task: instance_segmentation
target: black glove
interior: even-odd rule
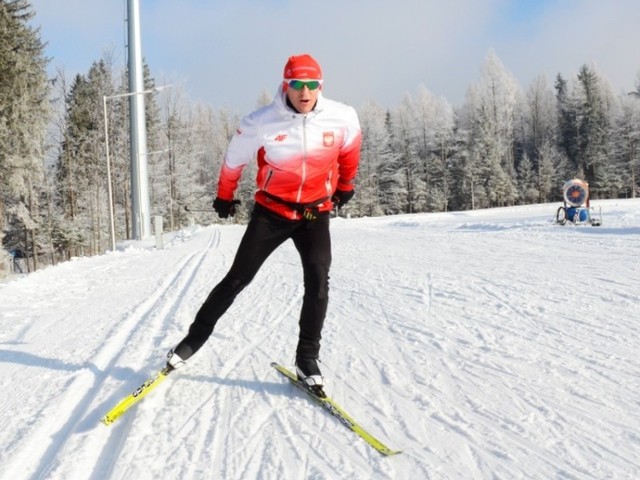
[[[219,218],[228,218],[229,216],[233,217],[235,214],[235,205],[241,204],[240,200],[224,200],[218,197],[217,196],[213,203],[213,208],[218,214]]]
[[[336,190],[332,197],[332,201],[339,209],[343,207],[353,196],[355,192],[353,189],[349,191],[340,190]]]

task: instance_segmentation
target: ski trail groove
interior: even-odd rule
[[[276,282],[268,274],[255,280],[255,286],[247,289],[246,295],[239,297],[233,307],[226,315],[218,329],[225,329],[224,324],[233,324],[234,334],[228,345],[214,335],[210,340],[212,349],[220,351],[219,357],[224,357],[221,365],[217,368],[210,362],[210,370],[215,371],[216,379],[210,393],[191,417],[193,425],[186,434],[190,437],[196,435],[200,440],[195,444],[199,447],[191,452],[194,458],[205,458],[207,463],[222,471],[235,471],[239,468],[226,453],[230,448],[248,448],[245,442],[247,435],[258,437],[257,431],[268,424],[267,420],[273,413],[266,412],[265,422],[257,427],[246,423],[246,418],[252,418],[252,411],[260,407],[256,405],[255,399],[259,391],[250,394],[241,391],[236,387],[238,380],[232,380],[246,370],[244,366],[256,351],[260,352],[260,346],[278,337],[280,327],[290,315],[302,298],[302,288],[285,285],[287,291],[292,291],[288,298],[278,306],[279,310],[273,313],[261,313],[251,306],[255,304],[260,305],[259,297],[274,295],[274,291],[283,289],[283,286]],[[264,361],[265,369],[259,383],[264,383],[269,371],[268,362]],[[196,384],[193,389],[202,389],[204,385]],[[235,391],[230,394],[227,389],[233,386]],[[195,473],[188,469],[187,478]],[[236,320],[237,315],[246,319],[242,321]],[[255,321],[260,316],[265,318],[261,321]],[[243,332],[249,327],[250,335]],[[247,430],[243,435],[237,432]],[[224,425],[226,429],[221,429],[219,425]]]
[[[152,316],[153,312],[158,311],[157,317],[161,324],[151,327],[156,331],[161,332],[165,331],[172,314],[180,308],[180,303],[197,275],[207,255],[218,247],[220,240],[220,229],[214,229],[205,248],[188,256],[174,275],[165,281],[157,293],[148,301],[144,303],[145,307],[140,311],[139,319],[140,328],[148,328],[142,320]],[[111,431],[108,441],[94,465],[93,474],[94,478],[105,478],[107,473],[110,477],[114,467],[114,458],[118,458],[130,436],[130,432],[136,419],[135,410],[127,413]],[[150,352],[154,353],[157,346],[148,341],[145,349],[141,342],[136,343],[142,358],[147,358]],[[127,394],[135,387],[127,384],[125,393],[116,397],[112,395],[109,405],[118,399]],[[147,406],[153,402],[152,398],[145,399]],[[138,327],[132,329],[129,339],[133,336]],[[139,443],[133,446],[132,450],[137,450]],[[145,375],[141,382],[149,376]],[[113,363],[118,359],[114,358]],[[140,405],[134,408],[143,407]]]
[[[134,308],[124,321],[118,323],[107,335],[108,340],[103,344],[94,357],[94,363],[81,371],[66,385],[66,393],[60,401],[55,416],[37,428],[17,454],[12,458],[12,464],[7,471],[10,475],[25,464],[34,464],[34,458],[37,458],[37,465],[34,470],[36,478],[46,478],[55,468],[56,457],[65,449],[73,433],[87,429],[89,423],[96,424],[103,412],[95,410],[87,417],[87,413],[107,379],[111,376],[120,355],[122,347],[128,345],[130,340],[144,325],[143,319],[150,315],[152,311],[165,309],[180,296],[172,293],[184,278],[192,278],[208,251],[187,254],[173,275],[162,282],[154,294]],[[125,438],[130,427],[131,419],[121,419],[125,424],[113,430],[120,439]],[[47,436],[54,439],[46,449],[37,439]],[[109,438],[106,445],[112,448],[123,442]],[[109,464],[114,456],[114,451],[110,449],[105,463]],[[213,232],[209,245],[214,244],[220,232]],[[97,460],[98,466],[104,454]],[[84,391],[84,394],[78,395],[78,391]],[[104,468],[97,468],[99,473]]]

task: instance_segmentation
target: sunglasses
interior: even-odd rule
[[[289,87],[293,88],[295,90],[302,90],[306,86],[310,90],[315,90],[319,88],[322,82],[318,80],[305,81],[301,80],[290,80],[288,83]]]

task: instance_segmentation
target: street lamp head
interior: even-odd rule
[[[173,85],[169,84],[167,85],[157,86],[152,89],[153,92],[159,92],[165,89],[173,87]]]
[[[134,92],[126,92],[118,94],[110,95],[103,95],[103,100],[106,102],[107,99],[111,99],[141,95],[159,92],[167,88],[170,88],[174,85],[163,85],[161,86],[157,86],[147,90],[138,91]]]

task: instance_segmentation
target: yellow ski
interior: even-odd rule
[[[166,378],[170,370],[166,368],[164,368],[146,381],[131,394],[123,399],[102,418],[101,421],[104,425],[108,426],[115,422],[116,420],[137,403]]]
[[[271,365],[297,387],[306,393],[313,401],[319,405],[329,413],[334,416],[344,425],[358,435],[379,452],[384,455],[388,456],[397,454],[402,452],[397,450],[392,450],[364,429],[337,404],[329,397],[319,397],[302,383],[298,380],[297,376],[286,368],[274,362]]]

